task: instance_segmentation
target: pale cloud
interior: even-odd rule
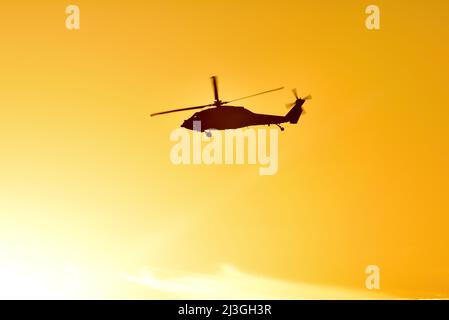
[[[133,283],[148,287],[152,292],[156,291],[167,294],[170,294],[170,298],[177,299],[297,299],[394,299],[395,297],[383,294],[379,291],[359,290],[328,286],[291,282],[263,276],[255,275],[241,271],[234,267],[229,265],[223,265],[216,274],[198,274],[190,273],[165,277],[158,276],[152,270],[147,269],[139,275],[134,275],[124,274],[124,278]]]

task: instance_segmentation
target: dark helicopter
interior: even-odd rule
[[[177,109],[150,114],[153,116],[182,111],[200,109],[211,107],[210,108],[196,113],[191,117],[183,122],[181,126],[187,129],[204,132],[205,131],[209,138],[211,135],[210,130],[218,130],[233,129],[257,125],[277,125],[283,132],[284,128],[280,124],[288,122],[295,125],[304,111],[302,107],[306,100],[311,99],[311,95],[301,99],[297,93],[296,89],[292,89],[297,101],[286,106],[291,108],[289,112],[284,116],[261,114],[254,113],[240,106],[233,106],[227,105],[230,103],[283,89],[283,87],[270,90],[228,101],[223,101],[219,99],[217,84],[217,77],[211,77],[214,93],[215,100],[212,104]],[[196,126],[198,122],[201,126]]]

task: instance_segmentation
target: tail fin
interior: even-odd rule
[[[302,106],[304,104],[305,100],[301,99],[297,99],[294,106],[293,107],[286,115],[285,117],[287,121],[288,121],[292,124],[294,124],[298,123],[298,121],[303,111]]]

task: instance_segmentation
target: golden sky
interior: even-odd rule
[[[410,1],[314,0],[240,1],[52,1],[11,1],[0,9],[0,153],[0,297],[105,298],[361,298],[449,298],[449,216],[448,189],[449,49],[449,4],[446,0]],[[221,98],[230,99],[281,86],[298,89],[301,95],[314,95],[304,106],[307,112],[295,126],[287,124],[285,132],[279,132],[279,170],[275,176],[260,176],[255,166],[174,166],[170,161],[170,132],[191,115],[190,111],[151,119],[148,114],[174,107],[211,103],[213,97],[209,77],[217,74]],[[285,103],[294,101],[290,89],[241,103],[254,112],[285,115]],[[365,8],[372,3],[381,7],[381,30],[371,32],[365,28]],[[375,292],[365,289],[365,266],[373,264],[381,269],[381,289]],[[70,31],[65,28],[65,8],[74,3],[81,9],[81,30]]]

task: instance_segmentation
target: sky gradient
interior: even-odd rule
[[[115,298],[195,298],[205,296],[227,298],[449,298],[449,204],[448,200],[449,112],[449,44],[449,2],[441,0],[415,1],[309,1],[299,0],[257,1],[129,1],[124,2],[98,1],[15,1],[2,5],[0,16],[1,53],[0,71],[0,297]],[[170,108],[210,103],[213,97],[209,76],[218,75],[220,95],[225,100],[285,85],[288,90],[245,101],[242,105],[255,112],[284,115],[286,103],[294,101],[290,88],[297,88],[301,95],[313,94],[298,124],[279,133],[279,170],[275,176],[259,176],[256,166],[174,166],[170,161],[170,132],[192,114],[188,112],[152,118],[148,114]],[[65,28],[65,7],[70,4],[80,5],[82,29],[72,32]],[[381,290],[374,292],[365,289],[365,266],[375,264],[381,269]],[[381,9],[381,30],[372,32],[365,28],[365,7],[374,3]]]

